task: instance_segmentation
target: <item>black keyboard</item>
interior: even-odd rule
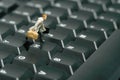
[[[0,80],[120,80],[120,22],[120,0],[0,0]],[[27,50],[25,47],[26,33],[30,27],[34,25],[38,17],[41,17],[43,13],[47,14],[48,16],[47,20],[44,23],[45,27],[49,29],[49,33],[42,35],[44,43],[40,44],[39,40],[37,40],[33,43],[26,43],[29,47]]]

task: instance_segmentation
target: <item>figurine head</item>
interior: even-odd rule
[[[47,18],[47,14],[43,14],[42,16],[45,21]]]

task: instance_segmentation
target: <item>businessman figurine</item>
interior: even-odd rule
[[[34,43],[35,39],[39,38],[38,39],[40,43],[40,46],[42,46],[43,42],[42,35],[45,33],[49,33],[49,29],[44,26],[43,22],[47,19],[47,15],[45,14],[43,14],[42,17],[39,17],[34,26],[30,27],[28,32],[29,32],[26,37],[26,41],[24,45],[27,50],[28,50],[30,45]],[[34,37],[39,36],[37,38]],[[31,38],[31,39],[30,40],[30,38]]]

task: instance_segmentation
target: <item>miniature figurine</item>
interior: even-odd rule
[[[26,37],[26,41],[24,45],[27,51],[29,48],[29,46],[35,42],[35,40],[39,39],[40,44],[41,48],[43,43],[44,42],[42,38],[42,35],[45,33],[49,33],[49,29],[44,26],[43,22],[47,19],[47,15],[45,14],[43,14],[41,18],[40,16],[34,26],[30,27],[27,33]]]

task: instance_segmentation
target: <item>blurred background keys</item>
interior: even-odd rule
[[[78,8],[77,3],[73,2],[74,1],[63,0],[60,0],[56,1],[54,5],[57,7],[58,7],[62,8],[67,9],[69,15],[73,15],[72,14],[71,12],[77,10],[78,10]]]
[[[1,1],[0,2],[0,8],[3,9],[4,12],[7,13],[11,12],[12,11],[16,8],[17,8],[18,5],[17,4],[14,0],[3,0]]]
[[[53,66],[42,66],[38,68],[38,72],[35,74],[34,80],[66,80],[68,78],[68,74],[63,70],[57,68]]]
[[[98,4],[94,3],[85,3],[82,5],[82,9],[88,11],[93,12],[93,14],[95,18],[96,19],[100,13],[101,14],[103,11],[102,6]]]
[[[44,13],[42,12],[49,7],[50,7],[50,2],[47,0],[33,0],[31,1],[26,3],[26,5],[28,5],[32,7],[38,8],[40,13]]]
[[[111,0],[87,0],[92,3],[96,3],[102,5],[103,9],[103,10],[107,10],[107,7],[112,3]]]
[[[0,80],[9,80],[7,79],[12,80],[30,80],[31,79],[33,74],[32,71],[31,71],[26,67],[24,65],[24,67],[20,65],[10,64],[6,65],[5,67],[0,69]]]
[[[108,7],[109,12],[110,11],[119,13],[120,11],[119,12],[120,8],[120,4],[119,3],[115,3],[111,5]]]

